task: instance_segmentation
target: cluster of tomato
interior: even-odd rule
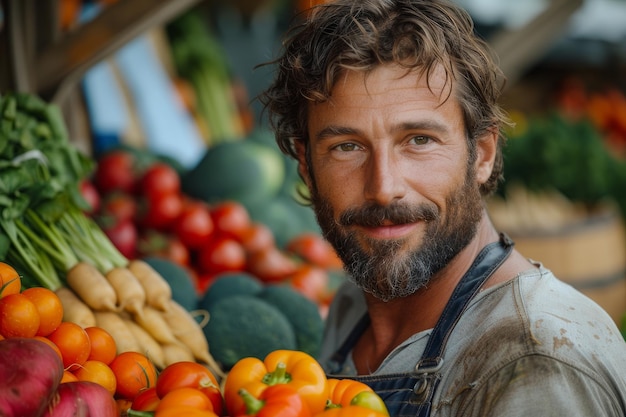
[[[326,271],[341,268],[341,262],[332,248],[318,233],[305,233],[292,239],[284,249],[277,247],[273,233],[268,226],[252,220],[245,206],[236,201],[226,201],[210,204],[187,196],[182,192],[180,175],[170,164],[156,161],[142,166],[131,151],[114,150],[100,157],[92,182],[83,182],[83,193],[94,208],[92,214],[109,238],[128,259],[147,256],[163,256],[189,269],[196,282],[198,291],[201,295],[218,275],[226,272],[247,271],[266,282],[275,282],[290,279],[297,289],[316,302],[328,302],[328,277]]]
[[[84,328],[73,322],[63,320],[63,304],[54,291],[43,287],[32,287],[21,290],[21,277],[14,267],[7,263],[0,262],[0,340],[12,338],[32,338],[42,341],[52,348],[61,358],[64,370],[61,382],[80,381],[91,381],[104,387],[112,396],[119,392],[123,392],[136,384],[136,376],[132,370],[146,367],[152,362],[144,355],[137,352],[130,352],[118,354],[115,339],[105,330],[97,326]]]
[[[181,416],[198,417],[217,417],[221,416],[242,417],[246,416],[323,417],[343,416],[364,417],[383,417],[389,415],[384,402],[370,387],[360,382],[348,379],[328,379],[319,363],[305,352],[288,350],[275,350],[263,359],[245,358],[237,362],[227,375],[222,388],[213,374],[203,366],[193,362],[178,362],[168,366],[130,401],[126,415],[131,416],[143,416],[153,412],[155,417]]]

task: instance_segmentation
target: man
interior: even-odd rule
[[[559,280],[539,263],[531,262],[515,250],[510,239],[494,230],[482,199],[494,191],[502,174],[502,127],[508,122],[497,103],[503,78],[483,41],[474,36],[471,20],[463,10],[443,0],[335,0],[317,8],[293,30],[277,63],[277,78],[263,96],[282,150],[296,158],[324,236],[333,244],[353,282],[339,289],[331,307],[320,361],[330,376],[356,378],[370,385],[382,396],[393,416],[626,416],[626,343],[608,315],[592,301]]]

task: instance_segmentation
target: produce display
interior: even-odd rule
[[[29,94],[7,94],[0,97],[0,132],[3,138],[0,154],[0,346],[8,352],[0,363],[0,374],[20,384],[17,390],[0,390],[0,415],[64,415],[87,412],[91,415],[211,415],[273,415],[283,407],[304,416],[326,413],[337,407],[367,407],[365,416],[385,409],[381,401],[360,400],[356,405],[333,403],[325,377],[317,382],[317,406],[309,404],[308,388],[301,392],[289,366],[298,358],[306,362],[310,373],[324,376],[314,357],[319,351],[325,311],[337,285],[342,282],[341,263],[332,249],[308,221],[266,224],[252,212],[279,196],[286,199],[295,197],[296,178],[287,162],[257,136],[223,144],[241,144],[248,162],[256,154],[250,149],[267,149],[267,159],[260,168],[278,173],[274,176],[254,175],[255,179],[274,178],[274,185],[265,188],[257,181],[257,199],[245,201],[234,195],[196,197],[185,193],[185,186],[193,180],[174,161],[136,149],[117,148],[95,159],[83,155],[71,144],[57,108]],[[250,361],[273,357],[289,351],[290,361],[267,362],[263,388],[224,391],[229,375]],[[224,396],[242,396],[237,411],[229,410]],[[33,355],[37,356],[38,366],[31,366]],[[310,217],[311,210],[298,205]],[[29,384],[35,376],[40,384]]]

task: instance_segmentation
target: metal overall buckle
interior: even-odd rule
[[[416,402],[422,403],[428,400],[434,391],[435,382],[440,378],[439,370],[441,370],[443,363],[443,358],[440,357],[432,359],[421,359],[415,367],[415,372],[417,375],[417,380],[413,388],[413,394],[414,392]]]

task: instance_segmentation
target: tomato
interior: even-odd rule
[[[183,266],[188,266],[190,263],[190,251],[176,236],[150,229],[144,229],[137,242],[138,253],[141,257],[156,256],[163,257]]]
[[[155,411],[160,401],[160,397],[157,395],[156,386],[154,386],[140,392],[133,400],[130,409],[137,411]]]
[[[317,266],[309,264],[301,264],[294,273],[289,276],[289,282],[296,290],[311,300],[317,303],[323,300],[327,294],[330,279],[327,271]]]
[[[110,364],[117,354],[117,346],[114,338],[104,329],[100,327],[94,326],[85,328],[85,331],[89,337],[91,348],[88,360],[96,360],[106,364]]]
[[[342,263],[340,259],[336,254],[332,245],[320,235],[312,232],[308,232],[296,236],[289,241],[285,248],[289,252],[299,256],[307,261],[323,268],[332,269],[342,269]]]
[[[214,224],[208,207],[203,202],[190,202],[185,207],[180,215],[176,220],[174,228],[176,235],[184,245],[190,249],[196,249],[208,242],[212,235],[214,230]]]
[[[101,226],[105,234],[119,251],[122,255],[129,259],[135,259],[137,252],[137,247],[138,233],[137,228],[134,222],[130,220],[120,220],[109,226],[103,223]]]
[[[19,274],[14,267],[9,264],[4,262],[0,262],[0,298],[7,296],[7,295],[20,293],[21,289],[21,278]]]
[[[182,388],[177,388],[170,391],[162,397],[156,409],[157,412],[170,408],[184,407],[188,406],[199,410],[214,411],[211,400],[201,391],[197,389],[188,387],[180,387]]]
[[[101,198],[99,193],[95,186],[91,181],[85,179],[80,182],[79,187],[81,195],[89,206],[89,209],[86,210],[86,213],[93,214],[99,211],[101,203]]]
[[[181,405],[177,406],[168,407],[164,409],[155,411],[154,417],[179,417],[183,416],[188,417],[218,417],[218,415],[212,411],[206,410],[202,410],[195,407],[189,406],[185,406]]]
[[[223,409],[223,399],[217,379],[209,369],[199,363],[186,361],[181,361],[169,365],[161,371],[157,380],[156,387],[157,394],[160,398],[164,398],[167,394],[179,388],[187,387],[197,389],[207,396],[211,402],[213,411],[220,416]]]
[[[93,360],[87,360],[84,364],[74,371],[74,374],[79,381],[89,381],[94,382],[102,386],[113,396],[116,391],[116,384],[117,384],[115,375],[109,366],[101,361]]]
[[[52,333],[47,336],[51,341],[57,345],[62,354],[64,368],[68,369],[69,371],[73,372],[86,362],[89,356],[91,350],[91,346],[89,337],[85,330],[77,324],[73,322],[62,322]]]
[[[181,213],[183,209],[183,199],[181,195],[176,192],[171,194],[148,196],[143,199],[144,204],[142,209],[139,214],[142,225],[146,227],[151,227],[163,231],[168,229],[175,221]]]
[[[140,184],[140,191],[143,195],[151,197],[156,197],[169,194],[177,194],[181,191],[180,177],[177,171],[171,166],[163,162],[156,162],[148,167],[141,177]]]
[[[133,400],[140,392],[153,386],[155,386],[157,378],[157,372],[153,363],[144,355],[138,352],[126,351],[117,355],[113,361],[109,365],[116,377],[116,396]]]
[[[39,314],[40,322],[39,327],[36,334],[39,336],[46,336],[53,332],[61,323],[63,319],[63,306],[61,301],[55,292],[43,287],[33,287],[23,290],[22,294],[31,300],[35,305]]]
[[[297,268],[297,263],[284,252],[274,245],[261,250],[248,254],[247,267],[248,271],[260,279],[265,282],[277,282],[282,281],[295,272]]]
[[[60,382],[63,383],[67,382],[71,382],[78,381],[78,379],[74,373],[69,371],[70,370],[64,370],[62,378]]]
[[[238,233],[237,239],[242,245],[246,251],[250,253],[272,246],[276,245],[275,237],[271,229],[265,224],[257,222],[253,222],[245,229]]]
[[[224,201],[212,206],[210,211],[216,231],[230,237],[237,236],[249,227],[251,223],[251,219],[247,210],[241,203],[234,201]]]
[[[231,271],[243,271],[246,267],[246,253],[243,247],[237,240],[222,236],[215,236],[209,242],[199,249],[197,261],[198,268],[201,272],[217,274],[222,272]]]
[[[10,294],[0,299],[0,332],[5,338],[16,337],[34,337],[38,330],[40,323],[40,317],[36,306],[30,299],[21,293]]]
[[[102,156],[97,162],[97,166],[94,175],[94,183],[101,194],[107,194],[115,190],[121,190],[130,193],[134,192],[137,180],[137,176],[135,168],[136,159],[131,153],[121,150],[113,150]]]
[[[51,340],[44,336],[34,336],[34,339],[39,340],[45,343],[53,349],[58,355],[61,359],[62,361],[62,354],[59,348]]]
[[[137,205],[137,200],[131,195],[127,193],[119,191],[118,191],[105,195],[101,205],[100,214],[101,216],[110,217],[114,220],[120,221],[129,220],[134,220],[136,216],[138,208]]]

